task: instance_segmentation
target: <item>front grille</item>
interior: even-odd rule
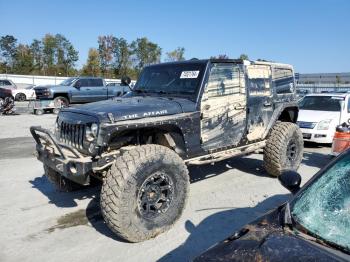
[[[59,135],[60,141],[73,146],[80,149],[83,149],[83,145],[85,134],[85,125],[83,124],[71,124],[63,122],[61,122]]]
[[[35,89],[35,93],[37,98],[43,97],[47,96],[48,92],[48,90],[46,89],[37,89],[39,88]]]
[[[308,122],[298,121],[297,123],[301,129],[302,128],[309,129],[313,129],[316,125],[318,123],[312,122]]]

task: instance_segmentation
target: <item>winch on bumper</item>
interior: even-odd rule
[[[70,180],[82,185],[88,185],[90,181],[90,175],[95,171],[101,171],[112,164],[116,156],[116,153],[102,157],[94,158],[91,156],[85,156],[73,147],[59,142],[49,130],[39,127],[34,126],[29,129],[36,142],[36,153],[37,159],[63,176]]]

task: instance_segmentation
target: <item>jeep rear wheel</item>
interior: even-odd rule
[[[267,140],[266,145],[264,151],[264,165],[266,170],[270,175],[275,176],[279,176],[283,170],[287,169],[292,170],[297,170],[302,160],[303,154],[303,137],[301,132],[299,128],[296,124],[288,122],[279,122],[273,127],[269,136]]]
[[[82,188],[82,186],[64,177],[54,170],[46,165],[44,165],[44,167],[45,175],[50,182],[54,185],[57,190],[64,192],[69,192],[77,190]]]
[[[173,151],[166,147],[158,145],[144,145],[135,147],[125,151],[115,162],[110,169],[104,179],[101,194],[101,204],[102,214],[106,223],[111,230],[119,236],[131,242],[140,242],[155,237],[161,233],[169,230],[181,215],[184,209],[189,189],[189,179],[187,167],[182,159]]]

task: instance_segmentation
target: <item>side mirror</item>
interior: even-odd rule
[[[80,89],[81,85],[80,81],[77,81],[74,85],[75,88]]]
[[[125,86],[128,86],[130,89],[131,91],[132,89],[130,85],[131,83],[131,78],[127,76],[123,76],[121,80],[121,84]]]
[[[300,189],[301,179],[302,181],[301,175],[295,171],[291,170],[286,170],[282,172],[282,173],[278,178],[281,184],[293,194],[297,193]]]

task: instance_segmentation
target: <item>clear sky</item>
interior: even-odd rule
[[[97,37],[108,33],[131,41],[139,37],[146,37],[160,45],[164,54],[180,46],[186,49],[185,58],[206,58],[220,54],[226,54],[233,59],[243,53],[247,53],[252,60],[259,58],[293,64],[298,72],[304,73],[319,72],[350,72],[350,0],[293,0],[289,1],[275,0],[191,0],[148,0],[106,1],[70,0],[50,1],[40,0],[36,1],[0,0],[0,35],[10,34],[15,36],[20,42],[29,43],[35,38],[41,38],[47,33],[61,33],[68,38],[79,52],[79,67],[86,61],[88,49],[97,46]]]

